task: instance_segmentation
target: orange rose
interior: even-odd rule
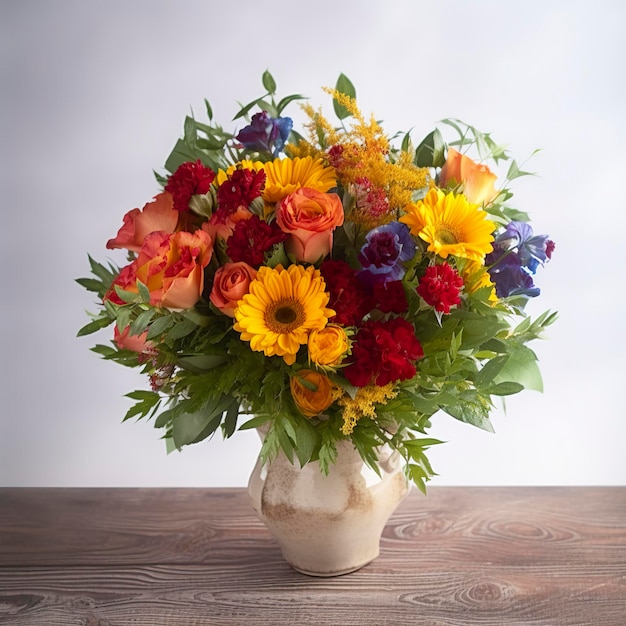
[[[123,224],[114,239],[110,239],[105,246],[109,249],[123,248],[139,252],[145,238],[151,233],[157,231],[168,233],[173,233],[177,226],[179,214],[173,207],[172,195],[168,192],[163,192],[154,197],[153,201],[146,204],[141,211],[136,208],[128,212],[123,219]]]
[[[290,236],[284,246],[288,254],[292,254],[298,262],[314,263],[329,254],[332,248],[333,234],[335,227],[343,224],[344,216],[342,203],[338,195],[331,193],[323,193],[313,189],[303,187],[284,197],[276,206],[276,220],[281,230]]]
[[[469,202],[476,204],[487,204],[495,198],[498,192],[495,188],[494,183],[497,177],[486,165],[478,164],[468,157],[449,147],[447,159],[440,173],[439,182],[442,187],[462,185],[462,192]]]
[[[195,305],[202,293],[204,285],[204,269],[208,264],[212,256],[213,244],[211,237],[201,229],[193,233],[182,231],[170,234],[159,231],[149,234],[146,238],[137,258],[129,265],[122,269],[105,298],[122,305],[123,303],[114,291],[116,285],[129,292],[138,292],[137,281],[141,281],[150,291],[150,305],[176,309],[190,308]]]
[[[313,370],[303,369],[290,378],[290,387],[293,398],[298,408],[305,417],[313,417],[321,413],[329,407],[333,401],[333,386],[330,380],[324,375]]]
[[[214,281],[210,297],[210,301],[223,313],[230,317],[234,317],[234,310],[237,306],[237,302],[242,299],[244,295],[248,293],[250,282],[256,278],[257,272],[253,267],[244,262],[236,262],[234,263],[228,263],[218,269],[215,274]]]

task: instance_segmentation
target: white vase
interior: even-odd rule
[[[300,469],[297,459],[293,465],[282,452],[272,461],[264,465],[258,460],[251,474],[248,488],[256,513],[279,543],[284,557],[291,566],[302,573],[314,576],[334,576],[358,570],[378,556],[381,536],[386,522],[409,490],[409,484],[404,474],[401,458],[397,452],[384,449],[379,455],[380,477],[364,464],[359,454],[350,441],[338,441],[338,460],[331,465],[328,475],[321,474],[318,462],[311,462]]]

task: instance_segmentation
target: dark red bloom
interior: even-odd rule
[[[380,284],[376,284],[373,289],[373,294],[376,301],[376,308],[384,313],[395,313],[400,314],[408,311],[408,304],[402,281],[398,280]]]
[[[460,291],[464,285],[463,280],[456,271],[447,262],[440,265],[429,266],[424,275],[420,280],[417,288],[417,292],[429,305],[434,307],[436,311],[449,314],[451,306],[460,304]]]
[[[203,165],[199,159],[195,162],[186,162],[180,165],[170,177],[164,189],[172,194],[174,203],[173,208],[181,212],[185,212],[189,211],[189,202],[192,196],[198,194],[206,194],[209,190],[211,184],[215,177],[215,173],[209,168]]]
[[[336,311],[336,315],[330,321],[345,326],[354,326],[359,324],[363,318],[371,309],[372,302],[365,287],[358,278],[356,272],[345,261],[327,259],[320,265],[320,271],[326,283],[326,290],[330,295],[328,307]]]
[[[243,169],[236,169],[218,189],[217,196],[219,210],[229,214],[235,211],[241,206],[248,208],[250,204],[255,198],[259,197],[265,184],[266,175],[264,170],[257,171],[241,168]]]
[[[339,144],[335,144],[329,149],[328,154],[328,160],[331,166],[339,169],[343,163],[343,157],[344,147]]]
[[[276,222],[268,223],[262,220],[257,215],[252,215],[249,219],[241,220],[236,223],[232,234],[227,241],[226,253],[233,262],[245,262],[256,269],[265,262],[265,253],[271,251],[274,246],[286,240],[287,235],[281,231]]]
[[[415,361],[424,356],[422,347],[416,337],[413,325],[404,319],[399,317],[384,321],[368,321],[360,328],[355,337],[349,364],[343,371],[349,382],[356,386],[361,387],[371,384],[382,386],[388,383],[412,378],[416,373]]]

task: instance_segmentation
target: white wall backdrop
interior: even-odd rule
[[[443,117],[456,116],[492,133],[521,159],[541,147],[528,166],[540,175],[516,181],[516,204],[531,213],[536,231],[550,233],[557,245],[552,263],[537,276],[543,294],[530,310],[559,309],[560,321],[550,329],[550,340],[535,343],[545,380],[545,394],[531,392],[508,399],[507,412],[494,415],[495,436],[442,416],[435,417],[433,434],[449,442],[430,453],[438,476],[431,484],[622,484],[626,481],[624,396],[626,304],[624,266],[626,211],[622,186],[626,170],[625,44],[626,6],[622,1],[530,0],[523,2],[444,0],[318,1],[314,3],[190,0],[166,1],[4,0],[0,5],[0,49],[2,245],[0,463],[0,484],[19,486],[244,486],[259,448],[255,433],[238,433],[227,443],[218,438],[169,455],[149,422],[120,423],[129,403],[122,395],[145,384],[138,374],[102,360],[89,351],[95,337],[76,339],[76,332],[86,321],[85,310],[95,310],[92,296],[72,281],[88,273],[87,252],[101,260],[118,257],[105,250],[106,240],[115,235],[125,212],[143,204],[158,191],[151,170],[160,168],[182,129],[183,117],[192,109],[201,113],[205,96],[211,101],[217,118],[228,127],[237,105],[261,94],[260,74],[269,67],[282,94],[304,93],[320,104],[330,104],[319,87],[333,84],[342,71],[356,84],[360,106],[385,121],[386,130],[413,129],[417,139]]]

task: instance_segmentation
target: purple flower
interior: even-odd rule
[[[496,295],[500,298],[504,298],[510,296],[523,295],[529,297],[537,297],[540,293],[540,289],[534,285],[532,276],[529,272],[521,263],[517,254],[512,253],[504,257],[496,264],[488,269],[491,279],[495,283],[496,289]]]
[[[236,139],[241,142],[246,149],[271,153],[275,158],[284,147],[293,126],[293,122],[291,118],[285,117],[271,118],[266,111],[253,115],[250,125],[245,127],[237,134]]]
[[[397,222],[393,222],[372,229],[366,236],[366,242],[361,249],[358,258],[363,268],[359,273],[359,278],[367,285],[371,287],[375,285],[385,284],[390,281],[400,280],[405,274],[403,263],[412,258],[415,253],[416,246],[411,237],[408,226]]]
[[[520,264],[534,274],[538,266],[543,264],[549,259],[554,248],[554,243],[549,239],[547,235],[534,235],[532,227],[528,223],[512,221],[507,226],[504,232],[497,237],[494,243],[494,250],[493,254],[498,258],[510,251],[516,251]]]
[[[532,277],[539,265],[542,265],[550,259],[555,246],[554,242],[549,239],[547,235],[534,235],[532,228],[527,222],[511,221],[503,232],[497,236],[493,245],[493,252],[487,255],[485,260],[491,279],[495,283],[497,296],[501,298],[517,295],[532,297],[538,296],[541,290],[534,285]]]

